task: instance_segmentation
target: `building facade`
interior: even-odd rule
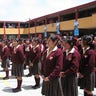
[[[95,34],[96,36],[96,1],[94,1],[92,2],[78,6],[76,7],[61,11],[51,14],[37,18],[24,22],[16,21],[18,22],[10,21],[0,21],[0,38],[27,38],[27,37],[29,38],[33,36],[41,36],[41,38],[44,34],[46,28],[46,30],[47,34],[54,33],[56,33],[57,29],[58,30],[61,32],[58,34],[67,35],[74,35],[74,29],[78,27],[79,33],[78,35],[81,36],[85,34]]]

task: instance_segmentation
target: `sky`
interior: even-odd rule
[[[27,20],[32,19],[42,16],[56,12],[70,8],[71,8],[75,6],[81,5],[85,3],[91,2],[92,1],[96,1],[96,0],[0,0],[0,21],[5,21],[3,20],[8,21],[29,21]]]

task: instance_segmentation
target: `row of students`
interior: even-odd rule
[[[81,50],[80,50],[77,49],[79,48],[74,45],[75,43],[73,38],[71,37],[69,37],[63,40],[64,50],[61,51],[61,50],[57,48],[57,36],[55,35],[51,36],[50,37],[48,40],[48,48],[44,53],[42,59],[43,57],[42,64],[42,75],[43,81],[42,90],[42,94],[45,96],[78,96],[78,82],[80,87],[80,88],[84,90],[84,96],[93,96],[92,90],[93,92],[95,85],[95,72],[96,56],[96,52],[94,49],[92,37],[88,36],[84,36],[81,40]],[[79,81],[79,82],[76,81],[80,80]],[[80,53],[78,52],[80,51]],[[63,56],[62,54],[63,52]],[[78,77],[77,75],[78,73]]]
[[[36,84],[33,86],[31,87],[35,89],[40,87],[40,75],[41,75],[43,80],[42,89],[42,95],[49,96],[78,96],[78,83],[77,81],[79,80],[79,84],[80,88],[84,89],[84,96],[93,96],[92,92],[94,89],[95,79],[95,75],[96,55],[96,51],[95,49],[96,47],[93,46],[93,43],[94,43],[95,46],[95,38],[93,42],[92,37],[88,36],[84,36],[81,40],[78,41],[73,39],[73,37],[67,36],[69,37],[64,37],[61,42],[61,46],[60,43],[58,46],[58,36],[54,34],[53,34],[48,38],[47,42],[48,43],[43,45],[37,37],[32,39],[32,44],[29,43],[29,40],[26,41],[26,45],[25,43],[21,44],[20,43],[18,40],[13,40],[12,43],[13,46],[11,51],[12,57],[12,63],[13,61],[12,68],[12,72],[17,78],[17,88],[13,89],[13,92],[16,92],[21,91],[22,79],[23,73],[23,69],[27,61],[29,68],[29,73],[27,76],[35,75],[34,76]],[[3,67],[6,72],[6,77],[9,78],[8,72],[9,74],[8,65],[9,67],[8,60],[9,56],[7,52],[9,52],[7,45],[5,42],[2,42],[3,47],[1,53],[0,51],[1,59],[3,61],[6,61],[5,66],[2,62]],[[5,53],[6,57],[7,57],[6,60],[3,60],[2,52],[6,52]],[[44,45],[46,50],[44,52]],[[8,50],[6,51],[3,50],[7,49],[8,49]],[[78,73],[78,77],[77,75]]]

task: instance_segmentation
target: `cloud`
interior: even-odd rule
[[[0,6],[4,6],[5,4],[5,6],[10,4],[13,0],[0,0]]]
[[[94,1],[92,0],[78,0],[80,1],[76,0],[0,0],[0,17],[1,15],[0,19],[3,20],[9,20],[13,21],[11,20],[15,21],[13,20],[18,21],[25,21],[29,19],[29,18],[31,19],[45,15],[56,12],[62,10],[70,8],[75,6],[80,5],[84,3]]]

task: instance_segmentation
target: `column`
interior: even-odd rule
[[[4,31],[3,38],[6,39],[6,22],[4,20],[3,25]]]
[[[30,20],[29,18],[28,25],[28,32],[29,30],[28,35],[29,40],[30,38]]]
[[[18,39],[20,39],[20,22],[18,22]]]
[[[36,31],[36,20],[35,23],[35,38],[37,36]]]

